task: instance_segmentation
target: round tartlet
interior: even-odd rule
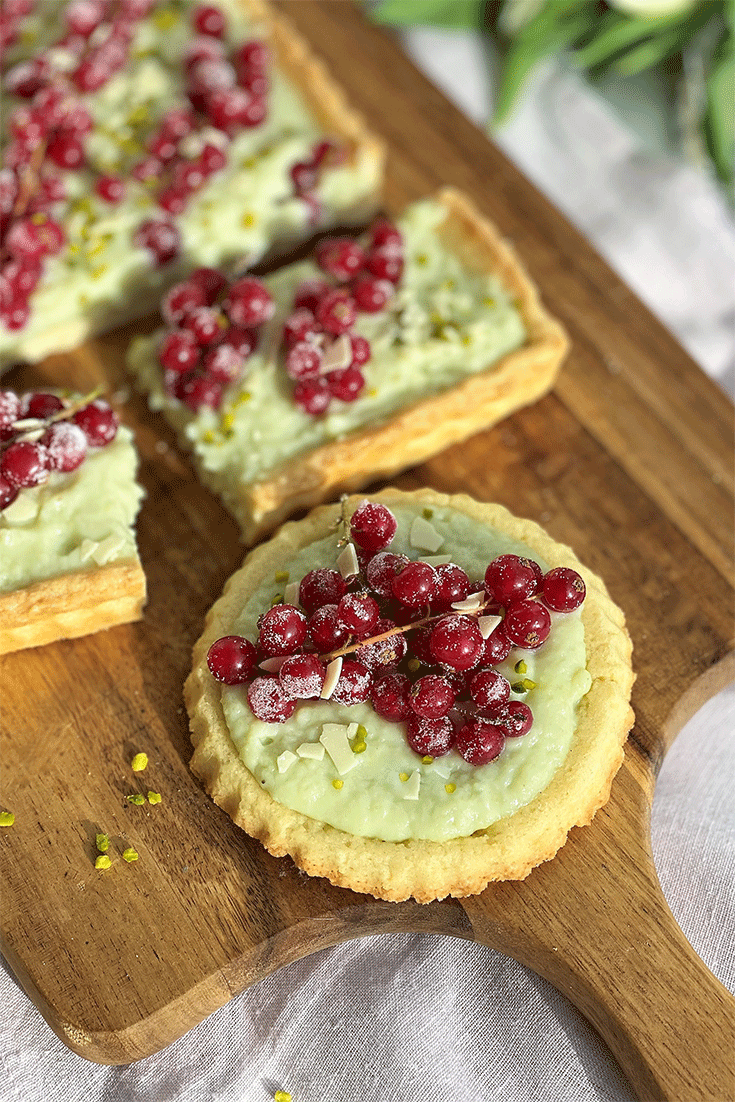
[[[623,759],[623,747],[634,718],[629,702],[632,685],[631,644],[622,611],[612,602],[601,579],[582,566],[571,549],[554,541],[534,522],[514,517],[503,506],[479,503],[464,495],[446,496],[426,489],[412,494],[391,490],[370,496],[390,508],[406,504],[461,513],[477,526],[521,543],[550,567],[569,566],[581,573],[588,591],[581,611],[590,688],[579,703],[568,752],[546,786],[518,810],[470,834],[441,841],[412,838],[388,841],[343,830],[284,805],[273,797],[246,766],[231,736],[222,702],[222,686],[207,670],[207,653],[213,641],[232,632],[241,611],[253,594],[301,551],[333,532],[342,512],[339,504],[317,508],[301,521],[285,524],[272,539],[251,552],[208,614],[204,632],[194,648],[193,668],[184,688],[194,750],[190,766],[217,804],[247,833],[255,837],[275,856],[289,855],[308,874],[328,878],[332,883],[393,901],[415,898],[418,902],[479,893],[493,880],[522,879],[538,864],[555,856],[573,826],[587,824],[609,797],[612,781]],[[350,516],[363,497],[348,498],[345,512]],[[404,741],[403,724],[395,724],[396,738]]]

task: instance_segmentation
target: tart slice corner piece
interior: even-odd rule
[[[289,855],[306,873],[382,899],[427,901],[480,893],[492,880],[524,879],[535,866],[554,857],[573,826],[588,824],[608,799],[633,719],[631,644],[622,613],[611,600],[603,582],[536,524],[463,495],[390,491],[315,509],[302,521],[286,523],[271,540],[252,551],[210,611],[185,688],[194,752],[190,765],[216,803],[275,856]],[[371,627],[355,635],[357,621],[376,614],[367,597],[379,608]]]
[[[140,619],[146,598],[146,579],[137,551],[134,524],[143,494],[135,479],[137,459],[131,431],[120,423],[109,405],[101,399],[66,397],[41,392],[20,396],[11,391],[0,391],[0,655],[91,633]]]

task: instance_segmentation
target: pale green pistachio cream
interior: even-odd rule
[[[525,342],[524,324],[507,291],[496,278],[469,272],[443,245],[436,231],[447,212],[436,200],[424,200],[409,207],[398,223],[405,240],[405,270],[397,291],[383,312],[359,314],[353,332],[365,337],[371,344],[371,358],[364,368],[366,387],[355,402],[333,401],[325,415],[313,418],[293,401],[293,385],[284,368],[280,340],[285,317],[290,313],[294,292],[304,280],[321,274],[310,261],[292,265],[264,280],[278,304],[275,315],[262,334],[259,350],[246,361],[244,378],[228,387],[220,410],[202,408],[195,414],[163,391],[161,369],[156,355],[161,333],[133,341],[127,364],[149,395],[150,407],[161,410],[179,432],[183,444],[193,451],[202,477],[236,513],[236,485],[253,483],[282,462],[347,436],[365,425],[380,425],[398,410],[423,397],[445,391],[463,379],[482,370]]]
[[[62,173],[68,199],[53,210],[62,221],[68,242],[64,249],[45,263],[42,282],[31,297],[32,316],[22,330],[10,332],[0,324],[0,366],[22,356],[32,360],[54,348],[73,347],[83,335],[89,317],[97,326],[132,312],[145,313],[141,300],[153,311],[162,290],[194,266],[240,267],[257,262],[275,243],[302,239],[314,230],[309,224],[310,208],[294,194],[289,170],[294,163],[309,159],[313,145],[324,133],[293,84],[274,67],[271,71],[267,118],[259,126],[239,130],[231,143],[223,142],[223,134],[211,127],[184,140],[183,152],[194,158],[205,140],[226,147],[227,165],[192,196],[184,212],[173,219],[182,237],[181,258],[158,268],[147,249],[133,245],[134,231],[144,220],[169,218],[157,204],[154,192],[161,184],[157,176],[149,187],[130,176],[131,167],[146,156],[145,143],[166,111],[189,105],[184,92],[183,51],[191,37],[192,0],[164,0],[137,24],[126,67],[94,93],[78,96],[95,121],[94,131],[84,140],[88,168]],[[376,166],[363,157],[323,173],[314,193],[324,209],[324,224],[349,216],[351,209],[376,190]],[[62,37],[64,4],[40,3],[24,23],[27,32],[19,45],[8,49],[7,65]],[[227,44],[241,43],[259,35],[238,0],[218,0],[228,22]],[[118,204],[109,204],[94,193],[95,174],[121,175],[125,182],[125,198]],[[10,98],[5,106],[5,127],[15,105],[27,102]],[[55,64],[64,67],[64,50],[54,49]],[[49,346],[47,333],[57,334]]]
[[[136,542],[133,526],[144,492],[135,481],[137,458],[130,429],[121,425],[114,440],[102,448],[90,448],[80,467],[70,473],[52,472],[44,485],[21,490],[13,503],[0,512],[0,593],[15,591],[39,581],[81,570],[91,570],[103,565],[137,560]]]
[[[354,835],[393,841],[416,839],[440,841],[466,836],[514,813],[543,791],[566,758],[575,726],[577,705],[590,688],[582,620],[579,610],[567,615],[552,613],[552,628],[546,643],[535,652],[516,648],[498,669],[514,684],[520,679],[513,669],[520,660],[527,664],[523,677],[536,683],[527,693],[512,692],[511,699],[525,699],[534,714],[533,726],[525,736],[508,739],[498,759],[484,766],[471,766],[454,750],[428,763],[410,749],[405,737],[405,726],[382,719],[369,704],[345,706],[328,701],[303,701],[284,724],[270,724],[256,720],[249,708],[245,687],[222,687],[221,699],[230,736],[247,769],[278,803]],[[411,544],[411,527],[421,507],[400,506],[392,509],[398,521],[398,532],[389,550],[436,562],[438,555],[463,567],[471,579],[482,578],[489,561],[502,553],[533,555],[526,546],[453,510],[436,507],[429,522],[443,541],[431,556]],[[284,587],[283,574],[266,581],[254,592],[230,630],[256,640],[257,618]],[[335,535],[306,547],[282,568],[293,584],[315,567],[334,565],[337,555]],[[328,751],[317,761],[325,724],[360,725],[364,730],[341,733],[350,746],[340,771]]]

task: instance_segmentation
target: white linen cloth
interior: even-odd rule
[[[629,1102],[635,1095],[599,1037],[567,1000],[531,972],[488,948],[446,937],[422,935],[383,935],[352,942],[293,964],[240,995],[165,1051],[125,1068],[105,1068],[83,1061],[58,1040],[6,968],[0,971],[3,1028],[0,1043],[0,1102],[138,1102],[268,1102],[278,1088],[292,1092],[293,1102],[507,1102]],[[712,376],[732,392],[735,373],[735,231],[714,186],[695,171],[664,159],[650,160],[607,108],[575,79],[550,67],[537,79],[526,104],[500,138],[505,150],[587,235]],[[735,692],[729,688],[704,706],[679,736],[662,769],[654,801],[653,842],[658,873],[671,908],[693,946],[716,975],[735,992]],[[406,36],[408,50],[472,117],[481,122],[488,115],[488,87],[481,48],[474,35],[419,31]]]

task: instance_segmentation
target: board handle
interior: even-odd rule
[[[523,882],[491,885],[482,895],[461,901],[477,940],[508,954],[551,982],[574,1003],[606,1041],[640,1099],[676,1102],[726,1102],[735,1098],[735,999],[705,966],[682,933],[663,896],[652,859],[648,826],[648,804],[629,770],[623,769],[616,780],[616,798],[598,815],[591,827],[574,831],[554,861],[539,867]],[[628,830],[621,845],[621,816]],[[645,823],[638,818],[645,805]]]

